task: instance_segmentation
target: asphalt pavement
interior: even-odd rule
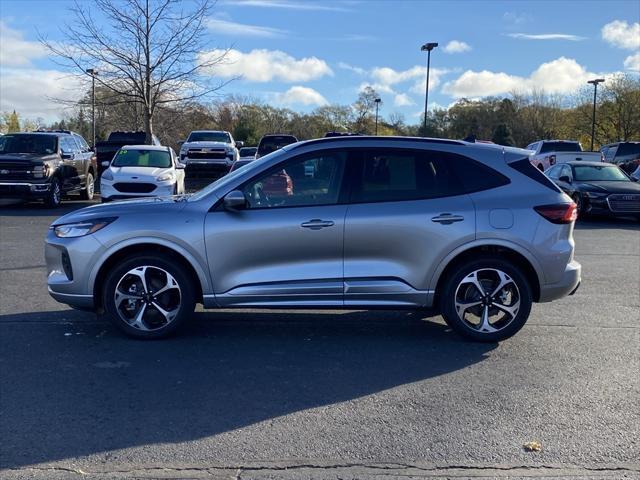
[[[574,296],[549,304],[535,304],[529,322],[515,337],[499,344],[469,344],[452,333],[439,317],[425,318],[418,312],[198,310],[186,331],[173,339],[149,342],[130,340],[96,317],[58,304],[47,295],[42,241],[49,224],[60,215],[87,204],[69,201],[62,209],[50,210],[34,205],[0,206],[0,479],[137,478],[635,478],[640,476],[640,229],[637,221],[597,219],[579,222],[576,228],[577,258],[583,265],[583,284]],[[524,443],[538,440],[541,452],[525,452]]]

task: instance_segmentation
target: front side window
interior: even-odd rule
[[[111,165],[115,167],[141,167],[164,168],[168,168],[172,166],[171,157],[170,153],[165,150],[131,150],[123,148],[116,154]]]
[[[80,152],[80,149],[73,138],[69,136],[69,137],[65,136],[60,138],[60,146],[63,153],[67,154],[76,153]]]
[[[247,207],[251,209],[282,207],[292,207],[336,204],[339,197],[346,157],[346,152],[323,152],[296,158],[286,163],[276,170],[272,170],[245,185],[243,191],[247,199]]]
[[[547,172],[547,174],[550,178],[557,179],[559,178],[560,174],[560,166],[557,165],[553,167]]]

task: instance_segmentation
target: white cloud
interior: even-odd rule
[[[316,11],[349,11],[346,8],[338,6],[325,4],[318,2],[305,2],[298,0],[235,0],[224,2],[225,5],[234,6],[242,6],[268,8]]]
[[[351,71],[359,75],[364,75],[368,72],[364,69],[359,67],[353,66],[347,63],[343,62],[338,62],[338,67],[345,70]]]
[[[640,53],[635,53],[637,54],[629,56],[625,59],[624,64],[625,69],[633,71],[640,72]]]
[[[213,33],[218,34],[238,36],[263,37],[271,38],[281,36],[287,33],[285,30],[269,27],[252,25],[237,23],[232,21],[215,18],[212,18],[207,21],[207,28]]]
[[[640,23],[638,22],[630,24],[625,21],[616,20],[605,25],[602,29],[602,38],[607,42],[616,47],[631,50],[640,49]]]
[[[400,107],[405,106],[410,106],[415,104],[415,103],[408,95],[404,93],[399,93],[401,94],[397,94],[394,98],[394,106]]]
[[[451,53],[449,54],[457,53],[461,53],[469,51],[473,48],[469,45],[463,41],[453,40],[449,42],[443,49],[445,53]]]
[[[300,86],[293,86],[285,92],[275,96],[275,102],[279,104],[291,106],[292,105],[315,105],[319,106],[328,104],[326,99],[318,92],[311,88]]]
[[[203,73],[224,78],[241,77],[250,82],[267,82],[275,80],[286,82],[302,82],[317,79],[327,75],[333,76],[333,72],[325,61],[314,57],[296,59],[284,52],[276,50],[256,49],[246,53],[231,48],[227,53],[222,62]],[[224,50],[216,49],[201,54],[205,59],[218,58],[225,54]]]
[[[23,118],[43,117],[48,121],[60,118],[64,107],[53,99],[58,99],[70,101],[77,99],[84,86],[81,80],[59,71],[28,68],[8,69],[3,68],[0,72],[2,79],[0,83],[0,111],[11,111],[15,109]]]
[[[549,93],[570,93],[581,87],[590,79],[603,75],[589,72],[573,59],[561,57],[555,60],[542,64],[528,77],[515,76],[502,72],[493,72],[485,70],[480,72],[469,70],[456,79],[446,83],[443,87],[443,92],[457,98],[464,97],[480,97],[504,94],[514,91],[531,91],[535,89],[541,89]]]
[[[562,40],[577,41],[581,41],[587,39],[585,37],[569,34],[558,33],[538,34],[512,33],[506,35],[513,38],[533,40]]]
[[[505,12],[503,15],[503,20],[508,23],[515,25],[520,25],[528,22],[532,20],[531,15],[527,14],[512,12]]]
[[[24,40],[22,32],[9,28],[5,22],[0,21],[0,65],[5,67],[10,66],[29,66],[32,60],[48,56],[46,49],[40,42]]]

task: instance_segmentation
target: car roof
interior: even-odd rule
[[[193,133],[229,133],[228,131],[220,130],[194,130],[190,132]]]
[[[145,150],[164,151],[168,151],[169,147],[161,145],[125,145],[121,147],[121,149],[136,150]]]
[[[640,141],[618,141],[620,142],[615,142],[608,144],[602,145],[601,148],[608,147],[616,145],[625,144],[640,144]]]
[[[617,165],[611,163],[598,161],[571,161],[563,163],[574,166],[578,165],[597,166],[615,166]],[[562,166],[562,163],[557,164]]]

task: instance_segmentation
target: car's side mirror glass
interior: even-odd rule
[[[110,166],[110,162],[108,161],[102,161],[101,164],[103,167],[108,168]]]
[[[64,151],[61,155],[62,160],[71,159],[73,158],[73,154],[71,153],[65,153]]]
[[[567,183],[571,183],[572,182],[570,177],[565,175],[559,177],[559,181]]]
[[[236,141],[235,144],[238,149],[243,147],[244,146],[244,142],[240,141]]]
[[[247,204],[246,198],[243,192],[239,190],[235,190],[228,193],[223,199],[223,207],[227,210],[232,211],[236,211],[241,210],[246,208]]]

